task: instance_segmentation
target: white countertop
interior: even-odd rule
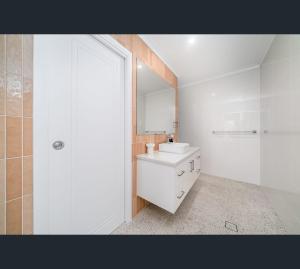
[[[185,159],[189,157],[200,149],[199,147],[190,147],[188,151],[185,153],[181,154],[164,152],[155,151],[152,155],[148,154],[140,154],[136,156],[138,160],[143,160],[160,163],[172,166],[176,166],[177,165]]]

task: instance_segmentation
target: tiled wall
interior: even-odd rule
[[[177,78],[158,56],[152,51],[138,35],[112,35],[114,38],[130,51],[132,52],[132,106],[133,104],[132,113],[132,121],[133,125],[132,132],[132,211],[134,216],[149,203],[137,195],[137,164],[136,155],[141,154],[146,152],[146,143],[152,142],[156,144],[155,149],[156,151],[158,148],[158,144],[166,141],[167,139],[166,135],[137,135],[137,128],[136,119],[137,115],[136,110],[136,99],[137,95],[136,88],[137,83],[136,72],[136,67],[137,59],[141,60],[145,64],[165,80],[176,89],[176,122],[178,119],[178,99]],[[178,128],[175,134],[175,141],[177,141]]]
[[[300,161],[299,157],[300,143],[300,39],[300,35],[277,35],[274,40],[261,66],[261,111],[261,125],[263,130],[261,148],[261,165],[262,185],[280,190],[300,194]]]
[[[256,67],[250,70],[246,70],[217,79],[180,88],[179,93],[180,106],[181,110],[180,117],[181,126],[179,134],[181,141],[186,141],[201,148],[201,168],[202,172],[207,174],[254,184],[260,184],[260,138],[259,134],[260,122],[260,69]],[[221,131],[257,131],[256,135],[213,135],[212,130]]]
[[[261,126],[262,130],[261,141],[261,173],[262,185],[271,188],[272,191],[267,192],[269,200],[278,215],[284,224],[289,233],[296,234],[300,234],[300,160],[299,156],[300,148],[300,48],[300,35],[276,35],[271,46],[264,59],[261,66]]]
[[[33,60],[33,40],[32,35],[0,35],[0,234],[32,234],[32,122]]]

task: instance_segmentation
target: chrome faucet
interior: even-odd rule
[[[174,141],[174,135],[172,134],[167,134],[167,143],[173,143]]]

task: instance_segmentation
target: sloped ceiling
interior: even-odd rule
[[[175,73],[179,79],[179,86],[211,79],[229,73],[252,67],[260,64],[274,39],[274,35],[158,35],[140,35],[143,40],[156,52]]]

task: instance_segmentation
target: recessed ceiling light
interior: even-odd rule
[[[138,64],[137,67],[138,69],[142,69],[142,65],[140,64]]]
[[[212,92],[211,95],[213,97],[217,96],[216,95],[216,93]]]
[[[195,43],[196,39],[195,37],[189,37],[187,41],[189,45],[190,44],[191,45]]]

